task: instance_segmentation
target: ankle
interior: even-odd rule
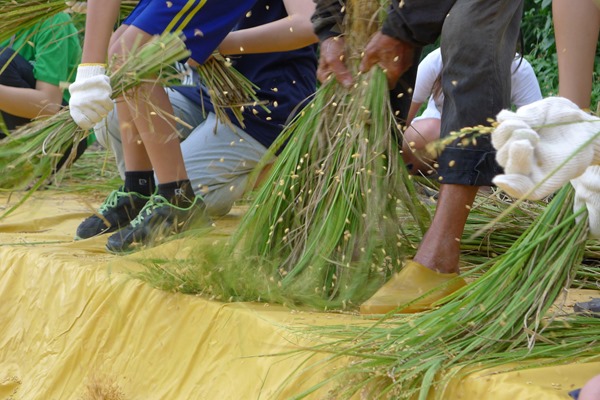
[[[458,274],[460,273],[459,266],[459,261],[458,257],[441,257],[421,256],[418,254],[412,259],[429,269],[439,273],[446,274],[454,273]]]
[[[171,203],[180,207],[188,207],[193,204],[196,196],[192,188],[190,180],[181,180],[183,181],[178,181],[159,184],[157,192]]]
[[[147,171],[126,171],[125,176],[124,191],[129,192],[135,192],[141,194],[145,196],[149,196],[155,191],[154,172],[151,170]]]

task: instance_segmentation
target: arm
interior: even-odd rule
[[[382,33],[409,44],[415,47],[420,47],[425,45],[434,43],[439,36],[446,16],[454,4],[456,0],[405,0],[401,2],[392,1],[388,12],[388,16],[382,28]]]
[[[224,55],[262,53],[289,51],[304,47],[314,43],[318,40],[313,30],[310,18],[316,8],[311,0],[283,0],[289,17],[263,25],[232,32],[223,40],[219,47],[219,52]]]
[[[515,105],[518,108],[542,99],[541,89],[540,89],[538,80],[532,67],[527,60],[522,59],[519,66],[519,60],[513,63],[512,85],[511,96],[511,103]]]
[[[424,103],[420,102],[417,102],[413,101],[410,106],[407,118],[406,125],[407,127],[411,125],[412,121],[415,117],[418,111],[422,105]]]
[[[314,0],[316,6],[315,11],[311,19],[314,31],[318,38],[322,42],[329,38],[339,36],[342,34],[342,29],[344,17],[345,16],[344,12],[345,0]]]
[[[106,63],[111,35],[120,9],[120,0],[89,0],[87,6],[86,27],[82,58],[82,63],[78,67],[75,82],[70,85],[69,89],[71,96],[69,102],[70,114],[77,125],[81,128],[86,130],[90,129],[104,118],[114,107],[111,97],[112,89],[109,78],[106,74]]]
[[[375,35],[367,45],[360,67],[361,72],[368,72],[374,65],[378,65],[386,72],[389,88],[394,87],[400,76],[409,69],[413,62],[415,48],[432,43],[439,37],[446,16],[454,4],[456,0],[404,0],[400,2],[392,1],[387,17],[380,32]]]
[[[36,89],[12,87],[4,85],[0,85],[0,109],[7,113],[26,118],[32,119],[41,115],[50,115],[54,114],[60,110],[62,99],[62,91],[58,86],[37,80]]]
[[[345,51],[345,43],[342,33],[342,28],[344,16],[344,2],[341,0],[314,0],[316,4],[316,8],[311,20],[313,24],[313,30],[321,42],[320,46],[319,63],[317,73],[318,80],[323,83],[332,75],[345,87],[351,87],[353,80],[352,75],[344,63]]]
[[[68,15],[63,13],[59,13],[44,20],[35,26],[31,31],[25,30],[18,34],[19,39],[17,43],[27,43],[19,46],[17,52],[24,51],[26,55],[28,51],[20,48],[24,45],[33,50],[33,54],[29,56],[34,63],[33,72],[35,79],[35,87],[20,87],[0,85],[0,109],[16,116],[32,119],[41,115],[52,115],[60,110],[63,99],[63,91],[60,83],[67,83],[72,77],[73,69],[79,60],[81,49],[76,29]]]
[[[82,63],[87,64],[105,64],[107,59],[108,47],[113,28],[118,16],[120,8],[121,0],[88,0],[87,5],[87,11],[85,35],[82,58]]]
[[[419,64],[414,87],[412,100],[413,102],[424,103],[432,95],[435,82],[441,74],[442,69],[441,50],[438,48],[427,55]]]

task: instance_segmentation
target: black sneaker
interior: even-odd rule
[[[120,190],[113,190],[100,207],[97,214],[91,216],[84,220],[77,228],[75,240],[85,239],[102,234],[116,231],[125,227],[138,215],[150,198],[134,192],[124,192]]]
[[[135,219],[126,227],[110,236],[107,241],[106,250],[117,253],[131,251],[138,247],[154,243],[159,243],[167,237],[194,227],[206,227],[211,223],[205,212],[205,202],[197,195],[192,204],[186,208],[181,208],[171,203],[164,197],[160,195],[153,195]]]
[[[594,298],[587,302],[579,302],[574,305],[574,311],[579,314],[583,314],[589,316],[600,318],[600,298]]]

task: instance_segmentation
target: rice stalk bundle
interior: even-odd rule
[[[0,14],[0,42],[7,40],[22,30],[28,28],[45,19],[60,12],[67,11],[68,7],[63,0],[0,0],[0,9],[3,11]],[[131,13],[137,4],[138,0],[121,0],[120,13],[122,19]]]
[[[5,216],[17,207],[52,175],[57,163],[70,147],[72,150],[66,162],[67,167],[75,155],[75,144],[87,137],[91,132],[79,128],[71,118],[69,110],[65,108],[53,116],[37,119],[19,128],[0,141],[0,164],[3,173],[0,177],[0,188],[7,190],[29,187],[27,196],[3,214]],[[114,98],[144,82],[155,82],[166,85],[180,78],[180,74],[174,66],[175,62],[187,57],[189,53],[180,37],[174,34],[165,34],[134,50],[121,64],[119,68],[109,73]]]
[[[375,398],[414,399],[425,400],[430,395],[438,399],[443,398],[444,388],[459,368],[474,367],[483,368],[482,362],[497,365],[520,360],[533,360],[550,363],[568,362],[580,357],[597,356],[598,345],[595,340],[583,336],[598,327],[596,321],[585,320],[585,324],[572,323],[570,330],[561,330],[566,322],[557,319],[561,311],[550,312],[550,308],[570,284],[570,279],[582,259],[587,231],[585,218],[576,224],[571,207],[573,192],[572,187],[564,187],[554,198],[539,217],[507,252],[482,267],[489,270],[474,282],[445,299],[445,304],[429,312],[413,315],[400,315],[380,321],[367,329],[359,327],[318,327],[314,332],[337,341],[314,349],[334,353],[332,357],[351,356],[357,360],[337,377],[343,380],[336,393],[338,398],[347,398],[358,393],[369,392]],[[572,347],[568,335],[579,340],[578,346]],[[573,326],[581,326],[582,332],[573,331]],[[546,346],[550,342],[558,346]]]
[[[0,43],[9,39],[18,32],[34,25],[40,21],[67,9],[65,1],[59,0],[0,0],[0,9],[3,11],[0,14]]]
[[[288,292],[311,293],[329,301],[331,306],[343,306],[350,302],[359,302],[369,295],[394,271],[399,267],[407,249],[398,245],[401,234],[399,209],[407,210],[424,230],[429,220],[428,210],[416,199],[414,187],[402,163],[393,114],[390,108],[385,73],[376,67],[370,73],[358,76],[354,86],[347,90],[332,79],[320,87],[312,100],[288,127],[273,146],[273,152],[285,145],[265,183],[259,191],[232,239],[235,254],[240,263],[272,267],[271,276]],[[356,0],[347,4],[348,21],[355,24],[347,30],[347,64],[356,73],[360,57],[359,53],[378,26],[379,5],[374,2]]]
[[[231,61],[217,52],[215,52],[207,61],[198,67],[199,76],[202,83],[206,87],[218,121],[233,126],[230,118],[229,113],[236,119],[243,129],[245,126],[243,120],[243,112],[245,107],[262,105],[256,94],[258,87],[233,67]],[[262,107],[265,111],[269,111],[266,107]]]

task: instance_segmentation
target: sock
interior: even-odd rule
[[[192,188],[191,182],[187,179],[185,180],[170,182],[158,185],[158,194],[166,198],[171,203],[180,207],[187,208],[193,203],[196,196]]]
[[[134,192],[139,193],[146,196],[149,196],[154,193],[155,189],[154,174],[152,170],[148,171],[125,171],[125,181],[124,190],[127,192]]]

